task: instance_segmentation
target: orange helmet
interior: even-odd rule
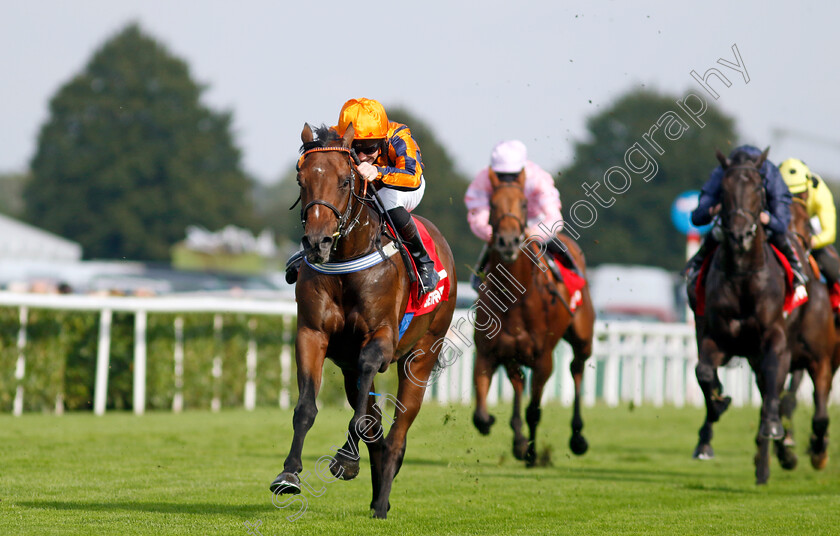
[[[384,108],[381,103],[373,99],[361,98],[348,100],[341,109],[336,129],[339,135],[343,136],[349,124],[353,124],[355,130],[354,139],[383,139],[387,137],[389,121]]]

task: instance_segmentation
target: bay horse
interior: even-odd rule
[[[796,403],[796,392],[806,369],[814,385],[814,414],[812,420],[812,434],[810,438],[808,451],[812,467],[819,470],[827,465],[828,430],[829,420],[827,408],[833,377],[840,364],[840,315],[834,312],[828,294],[828,287],[819,280],[819,269],[810,254],[812,233],[805,198],[799,196],[806,194],[794,195],[791,207],[791,221],[789,229],[798,238],[798,251],[803,258],[812,261],[802,264],[809,278],[808,292],[810,300],[804,305],[802,329],[791,336],[792,363],[790,384],[783,396],[781,407],[782,418],[785,426],[785,439],[775,442],[776,452],[782,466],[787,469],[795,468],[797,461],[793,442],[792,418]]]
[[[527,215],[527,201],[524,190],[525,178],[524,170],[511,182],[501,181],[491,168],[489,175],[493,190],[490,202],[490,223],[492,228],[485,282],[479,289],[479,301],[486,306],[493,306],[499,317],[499,333],[476,329],[474,336],[476,347],[474,378],[476,401],[473,422],[481,434],[488,435],[495,419],[487,410],[487,396],[493,375],[499,366],[503,366],[514,389],[513,413],[510,423],[514,433],[513,455],[531,468],[537,461],[536,432],[541,416],[541,403],[544,387],[553,370],[553,350],[562,337],[572,346],[574,357],[570,366],[575,390],[570,448],[577,455],[585,454],[589,446],[582,433],[581,402],[582,379],[585,362],[592,352],[595,315],[587,284],[581,289],[580,303],[574,314],[569,306],[572,297],[568,287],[558,283],[541,262],[554,262],[531,251],[531,256],[523,253]],[[532,369],[530,401],[525,413],[530,435],[527,439],[522,432],[521,401],[524,384],[522,366]],[[584,276],[585,261],[581,250],[571,238],[565,235],[558,235],[573,257]]]
[[[302,264],[295,290],[298,307],[296,349],[297,380],[299,392],[293,419],[294,436],[283,469],[269,487],[274,494],[296,494],[301,492],[301,455],[305,437],[317,415],[316,398],[320,389],[325,358],[330,358],[342,370],[347,400],[354,409],[343,448],[331,458],[329,468],[334,477],[350,481],[359,473],[358,443],[361,438],[367,445],[370,457],[373,493],[370,507],[374,518],[387,518],[392,483],[404,460],[407,433],[420,409],[426,385],[441,350],[441,344],[452,319],[456,301],[456,284],[451,284],[432,312],[414,317],[402,335],[399,326],[412,292],[404,263],[396,256],[385,257],[394,236],[384,235],[383,215],[372,205],[371,190],[359,173],[351,146],[355,131],[351,124],[342,137],[323,125],[314,133],[307,123],[301,133],[302,144],[297,180],[300,186],[301,218],[304,230],[302,244],[306,262]],[[389,396],[397,407],[390,429],[385,437],[382,424],[383,414],[375,402],[374,376],[398,362],[398,390],[396,398]],[[453,256],[447,243],[435,225],[417,216],[432,236],[435,250],[452,282],[456,278]],[[322,273],[314,267],[379,257],[386,260],[351,273]],[[317,464],[316,471],[327,469]]]
[[[783,309],[785,296],[785,273],[768,242],[759,214],[766,209],[765,189],[759,171],[767,156],[767,148],[755,162],[744,152],[735,153],[730,161],[717,150],[716,155],[723,169],[721,209],[721,228],[725,237],[709,259],[705,283],[705,312],[695,318],[698,360],[695,372],[706,402],[706,418],[699,432],[699,439],[693,455],[695,459],[710,459],[714,457],[711,441],[713,434],[712,427],[729,405],[731,398],[724,397],[717,369],[737,355],[746,358],[755,374],[762,401],[759,426],[756,439],[757,453],[755,457],[756,484],[765,484],[769,478],[769,441],[783,441],[784,429],[780,415],[780,395],[792,362],[792,347],[797,354],[825,352],[826,346],[816,335],[808,335],[801,346],[797,346],[799,337],[810,330],[819,331],[803,320],[809,314],[806,306],[800,306],[786,316]],[[696,287],[690,286],[688,290],[690,304],[695,311],[697,303]]]

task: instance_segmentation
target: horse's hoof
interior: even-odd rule
[[[359,474],[359,462],[358,457],[354,460],[343,455],[339,452],[334,457],[330,464],[330,470],[334,477],[346,480],[352,480]]]
[[[279,474],[270,486],[270,491],[274,494],[301,494],[300,480],[297,474],[284,472]]]
[[[391,507],[390,503],[388,501],[387,506],[384,510],[375,508],[377,507],[371,506],[370,514],[372,518],[377,519],[387,519],[387,514]]]
[[[525,460],[527,453],[529,443],[527,439],[523,438],[522,440],[518,441],[514,437],[513,446],[513,456],[518,460]]]
[[[473,421],[474,425],[482,435],[489,435],[491,427],[492,427],[496,420],[493,415],[489,415],[487,420],[481,419],[477,413],[474,413],[473,417]]]
[[[588,443],[582,434],[573,434],[569,441],[570,448],[574,454],[579,456],[585,454],[588,449]]]
[[[784,441],[776,441],[774,444],[776,455],[782,468],[786,470],[791,470],[795,469],[798,463],[798,459],[793,448],[787,446]]]
[[[827,451],[825,451],[819,454],[811,454],[810,458],[812,467],[816,470],[821,470],[825,468],[827,464],[829,457]]]
[[[693,459],[700,460],[711,460],[715,457],[713,449],[710,444],[698,444],[692,456]]]
[[[758,437],[762,439],[779,440],[783,439],[785,435],[785,431],[780,420],[769,420],[762,422],[759,430]]]
[[[537,456],[536,448],[534,442],[529,442],[529,444],[525,456],[526,467],[530,468],[536,466]]]

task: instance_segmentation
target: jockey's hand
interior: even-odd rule
[[[768,212],[764,211],[763,210],[760,214],[759,219],[762,224],[765,225],[769,224],[770,220],[770,216]]]
[[[709,208],[709,213],[712,217],[713,216],[717,215],[721,210],[722,206],[720,203],[717,204]]]
[[[374,166],[367,162],[361,162],[357,167],[363,179],[369,182],[376,180],[379,174],[378,169]]]

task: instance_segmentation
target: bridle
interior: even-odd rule
[[[756,188],[760,195],[761,201],[759,208],[754,212],[749,212],[740,207],[734,210],[729,211],[725,220],[722,217],[721,226],[730,239],[736,240],[733,231],[729,229],[728,222],[732,220],[733,216],[740,215],[748,218],[753,222],[746,234],[747,237],[752,238],[756,236],[761,213],[766,207],[766,193],[764,189],[763,178]],[[726,172],[733,170],[741,169],[750,170],[760,174],[759,169],[753,165],[742,164],[742,165],[731,166],[726,168]]]
[[[306,156],[316,152],[339,152],[346,153],[350,167],[351,182],[345,209],[343,213],[334,205],[326,201],[319,199],[312,200],[301,209],[300,217],[302,225],[305,229],[307,213],[313,206],[321,205],[332,211],[338,220],[338,230],[332,235],[336,239],[333,244],[334,249],[339,239],[347,235],[359,221],[361,210],[357,210],[354,219],[347,224],[357,204],[353,200],[358,200],[362,205],[368,200],[364,195],[360,195],[355,192],[355,187],[358,171],[356,166],[358,158],[354,151],[348,147],[336,146],[334,147],[316,147],[304,151],[298,161],[298,170],[300,169]],[[296,205],[301,200],[300,196],[290,209]]]
[[[522,236],[525,234],[526,222],[518,215],[511,212],[505,212],[499,215],[491,225],[495,229],[506,218],[514,219],[519,224],[519,235]],[[506,187],[514,187],[519,189],[524,192],[519,184],[514,182],[505,182],[499,184],[494,191]]]

